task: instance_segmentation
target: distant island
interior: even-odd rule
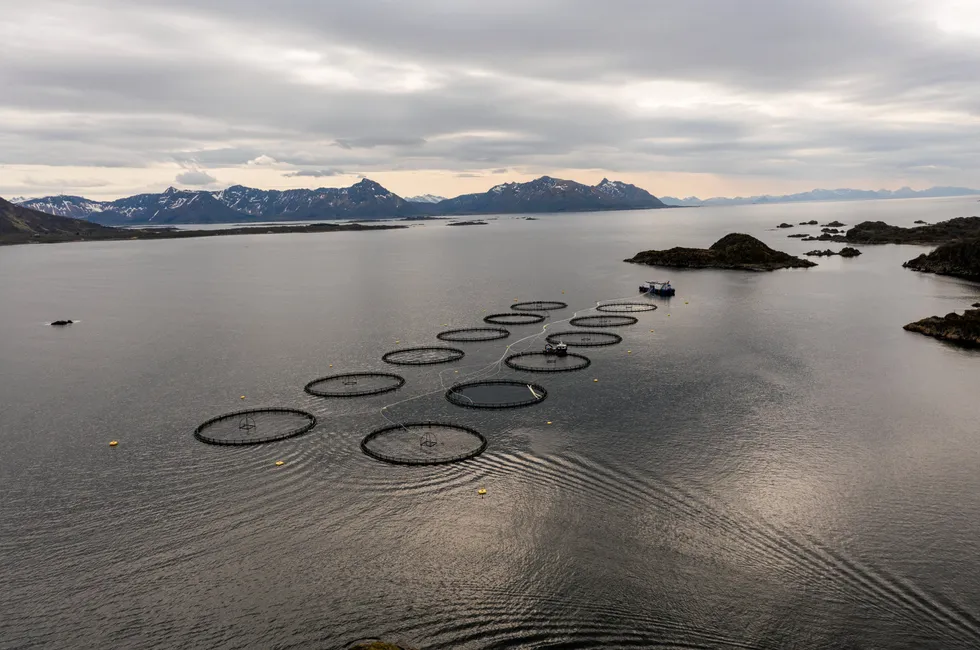
[[[875,191],[851,189],[816,189],[806,192],[784,195],[761,195],[745,197],[716,197],[703,200],[697,197],[678,198],[667,196],[661,197],[664,203],[675,206],[688,207],[786,203],[873,200],[913,198],[935,198],[980,195],[980,190],[960,187],[935,187],[919,191],[904,187],[897,190],[881,190]]]
[[[786,268],[806,268],[816,266],[814,262],[806,260],[772,249],[759,240],[747,234],[733,233],[725,236],[706,249],[677,247],[666,250],[649,250],[638,253],[632,258],[623,260],[630,263],[679,268],[711,268],[756,271],[770,271]]]
[[[890,225],[881,221],[865,221],[841,234],[830,229],[818,236],[803,238],[803,241],[825,241],[856,244],[908,244],[919,245],[940,244],[975,238],[980,238],[980,217],[960,217],[936,223],[907,228]]]
[[[604,179],[594,186],[544,176],[530,182],[500,184],[483,193],[465,195],[450,199],[424,195],[411,201],[401,198],[374,181],[364,179],[349,187],[287,190],[263,190],[237,185],[218,191],[179,190],[172,187],[159,194],[142,194],[110,201],[96,201],[77,196],[60,195],[19,201],[22,207],[54,215],[110,226],[133,225],[209,224],[346,219],[387,219],[488,214],[537,213],[662,208],[668,207],[651,193],[630,184]]]
[[[88,222],[83,220],[57,216],[21,207],[0,198],[0,245],[86,241],[162,239],[175,239],[234,235],[378,230],[401,229],[408,226],[390,224],[368,225],[354,223],[336,224],[313,223],[299,225],[259,226],[209,230],[181,230],[174,228],[147,228],[143,229],[110,227]]]

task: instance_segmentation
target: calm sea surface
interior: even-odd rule
[[[908,322],[980,302],[980,285],[907,271],[900,264],[928,249],[896,246],[864,247],[862,257],[821,259],[813,270],[759,273],[654,269],[621,262],[641,249],[709,245],[727,232],[746,232],[797,255],[814,247],[773,229],[780,222],[878,219],[901,225],[980,213],[974,198],[554,215],[528,220],[501,216],[485,226],[452,228],[435,221],[396,231],[0,247],[0,648],[341,648],[355,639],[376,636],[428,649],[511,648],[980,648],[980,356],[901,329]],[[506,341],[460,344],[467,357],[451,365],[404,369],[382,363],[382,353],[402,346],[435,344],[443,326],[479,326],[485,313],[506,311],[514,300],[565,300],[571,307],[550,314],[550,322],[588,313],[596,301],[634,296],[639,281],[668,279],[678,288],[677,297],[621,329],[622,344],[583,351],[593,362],[584,372],[532,376],[491,365],[505,353],[542,347],[541,325],[512,326]],[[443,419],[477,428],[490,442],[483,456],[463,463],[436,467],[389,466],[363,455],[358,441],[385,423],[391,420]],[[207,418],[248,405],[305,408],[320,420],[305,436],[257,447],[215,447],[194,440],[192,430]],[[453,380],[485,375],[532,380],[547,388],[548,399],[527,409],[485,412],[455,407],[442,394]],[[303,393],[306,381],[335,371],[399,371],[408,383],[389,395],[332,401]],[[81,321],[62,330],[45,324],[58,317]]]

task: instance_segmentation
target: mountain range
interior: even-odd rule
[[[506,213],[617,210],[668,207],[653,195],[632,185],[606,179],[594,186],[544,176],[526,183],[508,183],[496,186],[487,192],[460,196],[453,199],[406,201],[370,179],[364,179],[350,187],[288,190],[263,190],[236,185],[220,191],[178,190],[172,187],[159,194],[141,194],[112,201],[94,201],[83,197],[64,195],[22,200],[19,205],[46,213],[108,225],[202,223],[234,223],[344,219],[374,219],[437,215],[441,216]]]
[[[913,198],[931,198],[980,195],[980,190],[957,187],[935,187],[918,191],[905,187],[896,190],[880,190],[876,191],[849,189],[816,189],[806,192],[787,195],[764,195],[745,197],[718,197],[703,200],[697,197],[678,198],[672,197],[662,197],[663,202],[669,205],[687,207],[730,205],[827,201],[844,201]]]

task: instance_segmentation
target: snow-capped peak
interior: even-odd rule
[[[415,203],[424,203],[433,204],[445,200],[445,197],[440,196],[431,194],[422,194],[420,195],[406,198],[407,201]]]

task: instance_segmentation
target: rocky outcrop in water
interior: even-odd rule
[[[834,234],[838,234],[842,232],[842,231],[836,228],[828,228],[826,227],[821,229],[821,232],[825,233]]]
[[[854,257],[861,255],[860,251],[854,248],[848,247],[844,247],[838,252],[827,249],[822,251],[818,250],[813,250],[804,254],[808,256],[831,256]]]
[[[893,226],[881,221],[861,223],[847,231],[845,240],[852,243],[879,244],[895,243],[900,244],[941,244],[965,239],[980,238],[980,216],[955,218],[946,221],[909,228]]]
[[[757,271],[769,271],[786,268],[806,268],[815,266],[815,263],[772,249],[759,240],[746,234],[733,233],[727,235],[716,242],[708,249],[677,247],[666,250],[649,250],[638,253],[632,258],[624,260],[631,263],[678,268],[712,268]]]
[[[919,333],[966,347],[980,347],[980,309],[965,310],[964,315],[959,315],[954,312],[943,317],[933,316],[904,326],[905,330]]]
[[[791,224],[785,222],[778,225],[777,228],[782,228],[780,229],[786,228],[790,228],[795,227]]]
[[[802,241],[816,241],[831,242],[846,243],[849,241],[846,236],[838,234],[824,233],[818,236],[809,236],[802,239]]]
[[[835,220],[827,224],[825,224],[821,227],[841,228],[847,225],[843,223]]]
[[[916,220],[912,223],[917,224],[923,225],[927,224],[927,222],[923,220]]]
[[[64,326],[73,324],[74,321],[70,319],[66,319],[68,320],[56,320],[50,323],[50,325],[55,326]]]
[[[927,254],[923,254],[912,260],[905,262],[903,267],[922,272],[953,276],[976,281],[980,281],[980,238],[941,245],[933,251]]]
[[[789,238],[805,238],[811,236],[806,233],[796,233],[788,235]]]
[[[800,222],[799,225],[817,225],[819,221],[815,220],[809,220],[811,221],[804,222]]]
[[[471,220],[469,221],[459,221],[451,222],[445,225],[452,226],[465,226],[484,225],[488,225],[486,221]]]

